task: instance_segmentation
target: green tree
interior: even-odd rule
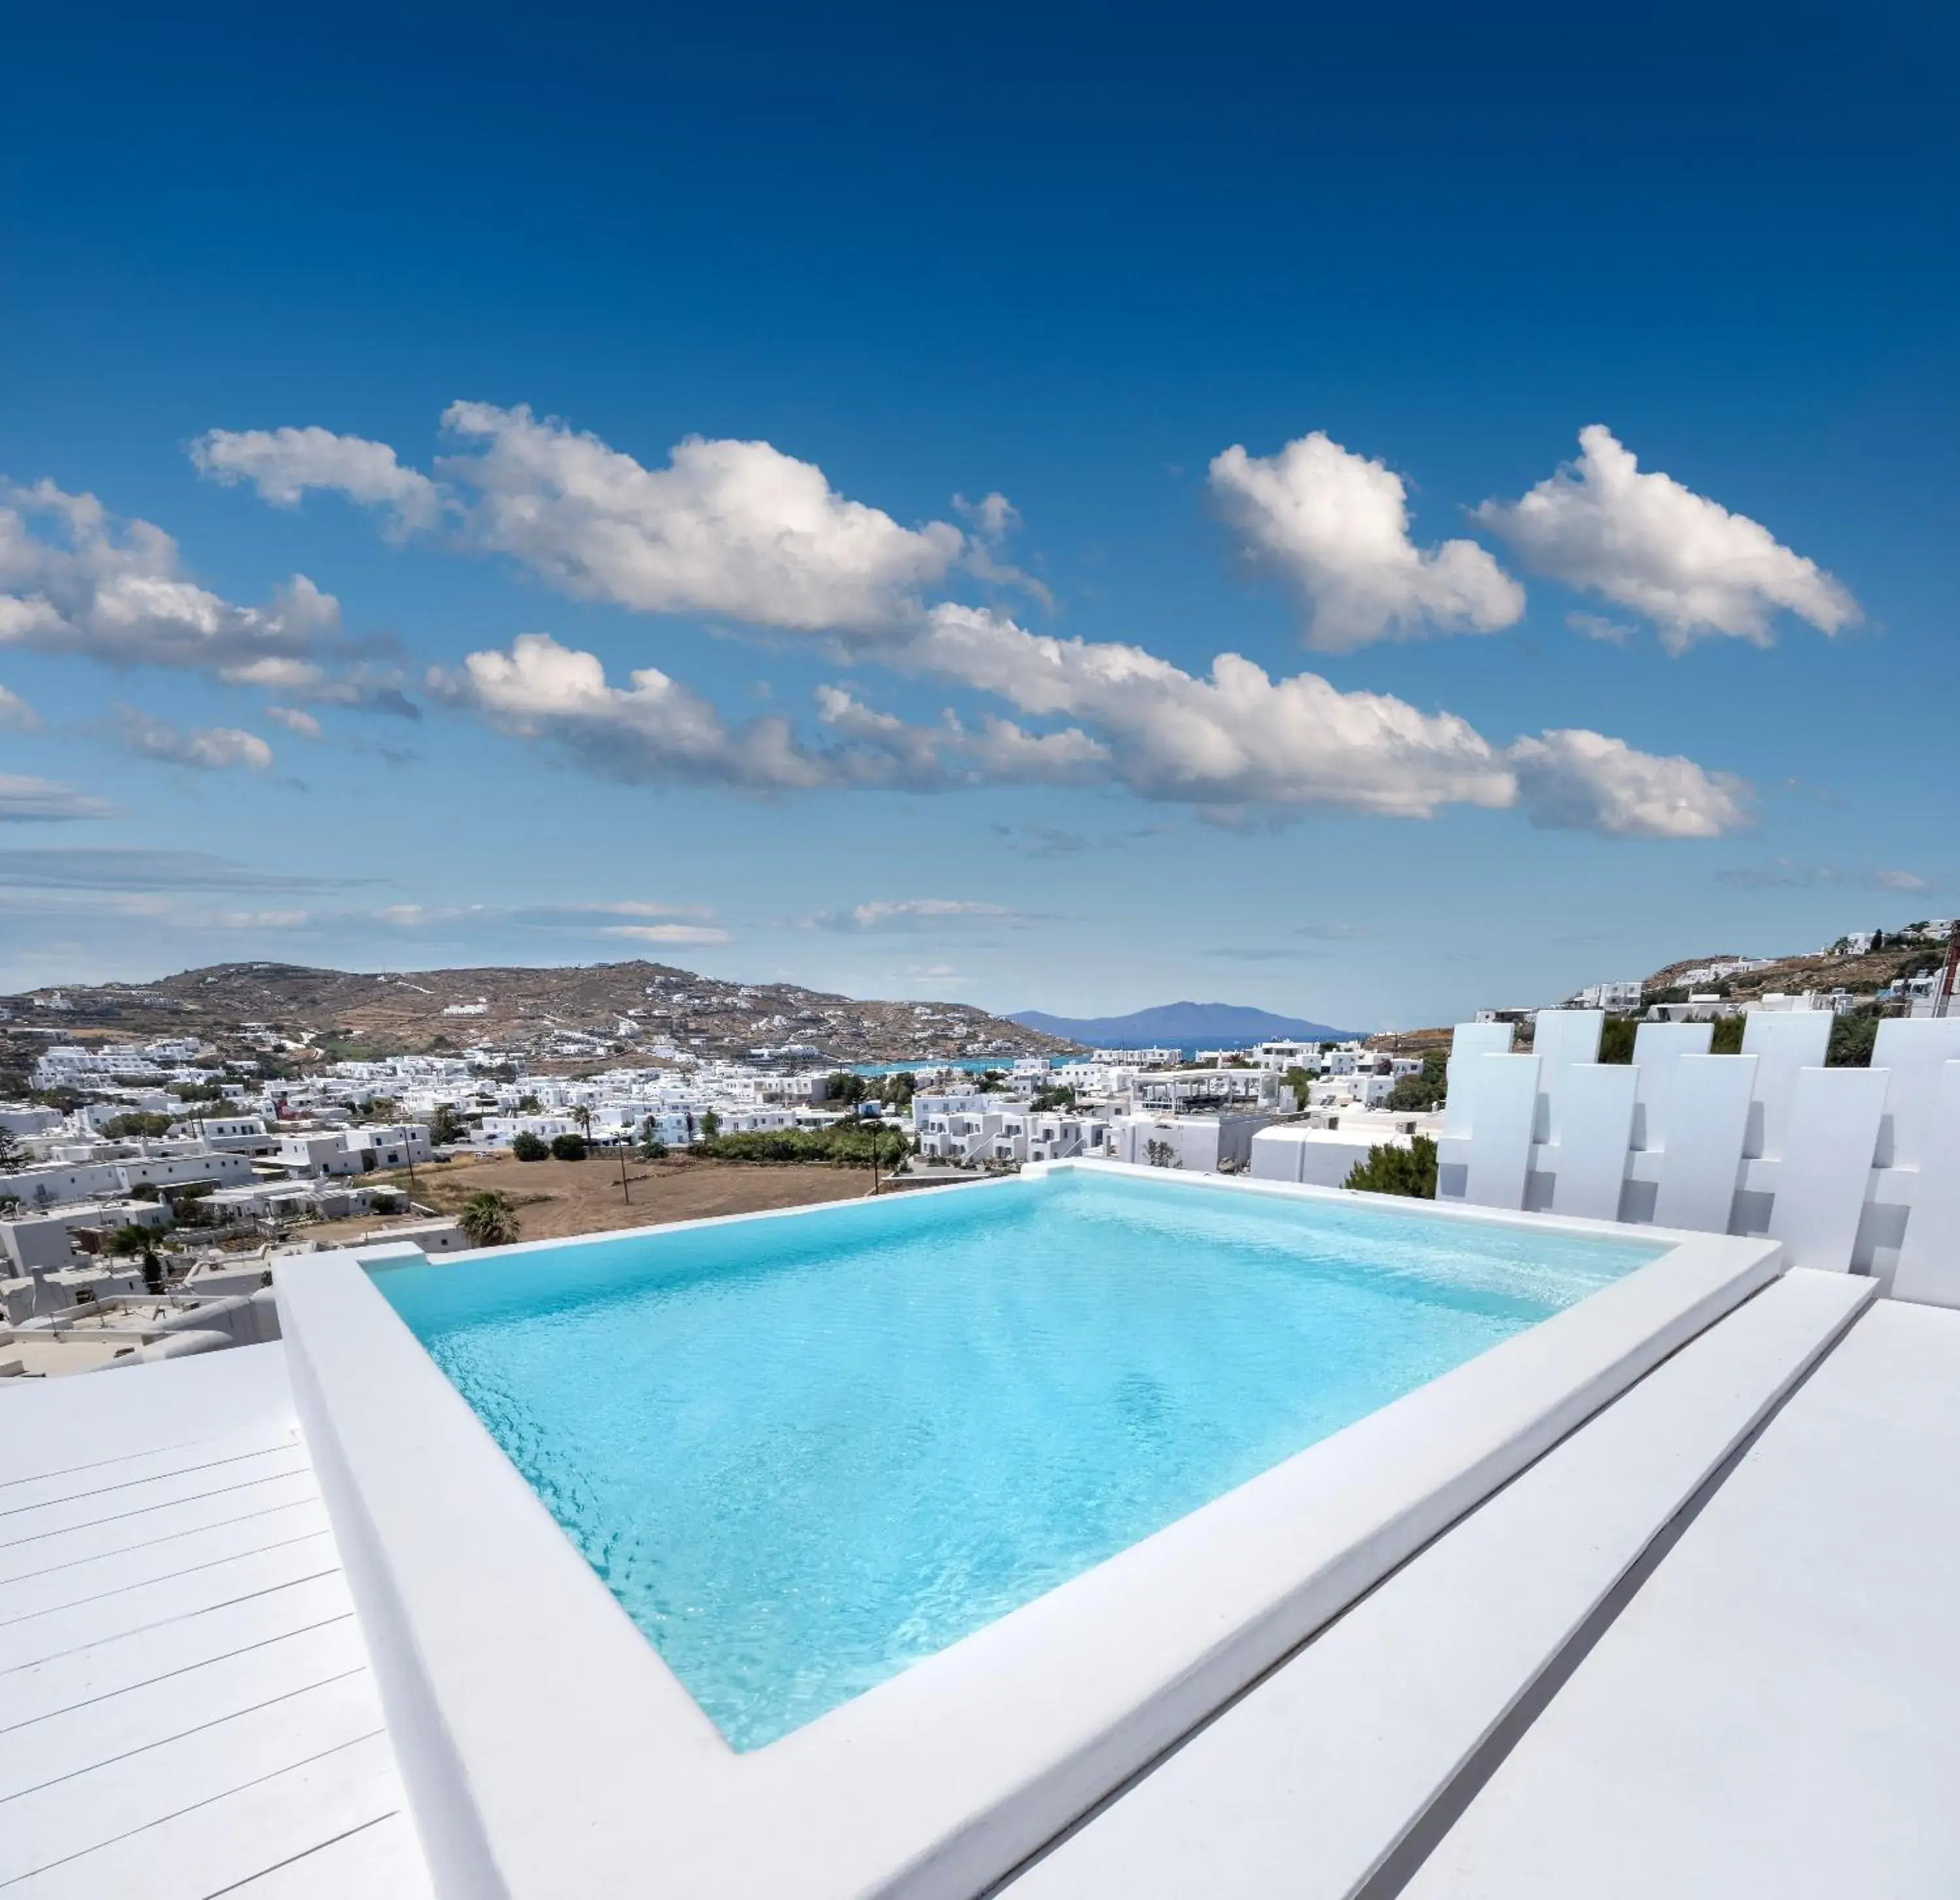
[[[587,1148],[584,1138],[581,1135],[568,1132],[555,1136],[550,1144],[549,1152],[552,1158],[566,1161],[582,1161],[587,1157]]]
[[[1295,1065],[1285,1071],[1284,1080],[1293,1093],[1297,1110],[1303,1112],[1309,1105],[1312,1078],[1306,1068]]]
[[[470,1195],[457,1215],[460,1227],[474,1247],[485,1248],[510,1244],[520,1238],[520,1225],[513,1205],[506,1195],[488,1189]]]
[[[589,1147],[590,1141],[591,1112],[589,1107],[581,1104],[574,1108],[571,1112],[572,1119],[578,1123],[584,1141]]]
[[[1601,1063],[1631,1064],[1633,1058],[1637,1023],[1631,1017],[1609,1017],[1603,1025],[1598,1058]]]
[[[1832,1023],[1825,1058],[1827,1067],[1869,1067],[1872,1061],[1879,1019],[1876,1014],[1859,1012],[1837,1016]]]
[[[1175,1147],[1168,1141],[1151,1139],[1145,1144],[1145,1157],[1148,1164],[1154,1167],[1174,1168],[1180,1166]]]
[[[1737,1055],[1741,1053],[1746,1025],[1745,1015],[1739,1013],[1732,1016],[1715,1018],[1711,1025],[1710,1054]]]
[[[1038,1090],[1032,1098],[1030,1108],[1037,1113],[1065,1109],[1073,1110],[1077,1105],[1077,1090],[1071,1085],[1049,1085]]]
[[[1447,1055],[1440,1049],[1424,1052],[1420,1072],[1404,1077],[1395,1082],[1387,1104],[1392,1111],[1430,1112],[1443,1105],[1447,1093]]]
[[[854,1105],[863,1100],[866,1091],[866,1084],[864,1077],[847,1071],[832,1072],[826,1079],[824,1097],[826,1100],[847,1106]]]
[[[702,1137],[705,1141],[713,1141],[718,1137],[721,1129],[721,1121],[718,1114],[711,1108],[703,1111],[699,1119],[699,1127]]]
[[[1379,1144],[1371,1147],[1366,1160],[1355,1164],[1343,1185],[1351,1190],[1427,1198],[1435,1198],[1437,1176],[1437,1149],[1433,1140],[1418,1135],[1407,1148],[1397,1144]]]
[[[515,1111],[519,1115],[537,1115],[543,1113],[543,1106],[539,1097],[533,1093],[527,1092],[519,1098]]]
[[[433,1146],[453,1145],[467,1139],[468,1128],[450,1104],[443,1103],[436,1107],[431,1116],[429,1125],[430,1140]]]
[[[173,1125],[173,1118],[167,1113],[129,1112],[112,1118],[101,1129],[104,1136],[111,1140],[162,1137]]]
[[[164,1290],[165,1276],[152,1231],[133,1224],[126,1224],[110,1233],[103,1243],[104,1254],[113,1258],[140,1257],[146,1291],[159,1294]]]
[[[551,1153],[550,1146],[534,1132],[527,1130],[520,1131],[512,1141],[511,1151],[514,1158],[522,1162],[541,1161],[549,1157]]]

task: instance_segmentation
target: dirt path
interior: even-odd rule
[[[794,1164],[766,1165],[674,1159],[657,1162],[629,1161],[626,1172],[630,1201],[622,1197],[618,1156],[601,1154],[581,1162],[518,1162],[508,1157],[469,1158],[417,1170],[412,1193],[418,1204],[451,1213],[472,1193],[488,1190],[505,1194],[516,1204],[523,1240],[546,1239],[859,1197],[869,1190],[869,1171]],[[332,1242],[401,1223],[368,1218],[320,1224],[300,1230],[306,1237]],[[409,1186],[406,1176],[376,1176],[373,1179]]]

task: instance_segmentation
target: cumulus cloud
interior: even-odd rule
[[[813,745],[799,738],[790,719],[773,714],[730,723],[704,697],[654,667],[632,672],[626,686],[609,685],[597,656],[564,646],[545,634],[519,635],[508,654],[492,650],[469,654],[460,670],[432,670],[428,684],[431,697],[473,710],[503,731],[552,743],[584,767],[628,783],[708,784],[760,794],[867,785],[929,790],[1004,780],[1020,782],[1079,775],[1100,753],[1080,732],[1031,735],[1005,719],[990,717],[972,730],[950,715],[937,726],[917,727],[868,707],[840,688],[822,688],[818,696],[819,723],[835,742]]]
[[[260,772],[269,769],[273,762],[272,749],[263,739],[245,730],[231,727],[184,728],[126,706],[117,708],[113,728],[126,749],[142,757],[199,770],[246,769]]]
[[[278,506],[296,507],[309,489],[336,491],[358,503],[385,508],[402,530],[431,527],[441,520],[445,504],[443,491],[430,477],[400,463],[393,449],[383,444],[316,427],[237,431],[212,430],[192,444],[189,453],[200,472],[227,485],[248,482],[264,500]]]
[[[946,605],[934,610],[928,630],[895,657],[905,664],[1001,698],[1026,716],[1077,720],[1107,754],[1104,775],[1144,797],[1212,807],[1327,805],[1397,816],[1427,817],[1448,803],[1507,806],[1516,794],[1509,766],[1465,721],[1448,714],[1427,714],[1390,695],[1341,692],[1312,673],[1274,679],[1254,663],[1230,652],[1217,656],[1208,676],[1197,676],[1137,646],[1037,635],[989,611]]]
[[[918,610],[918,590],[941,580],[969,552],[992,578],[1024,579],[993,557],[1014,517],[1010,505],[995,495],[977,505],[974,540],[943,520],[908,529],[878,508],[838,495],[819,468],[763,442],[688,437],[671,449],[666,466],[650,468],[592,434],[530,409],[463,400],[446,409],[442,422],[466,450],[439,459],[434,478],[404,466],[389,445],[315,428],[207,433],[192,447],[198,466],[218,480],[250,482],[266,499],[289,504],[310,489],[332,489],[388,511],[400,529],[450,524],[465,546],[510,555],[563,593],[647,612],[705,613],[791,631],[876,632],[906,621]]]
[[[45,480],[30,488],[0,485],[0,645],[56,654],[78,654],[120,668],[148,666],[208,671],[228,680],[253,683],[253,668],[276,664],[318,670],[316,651],[338,631],[339,603],[302,575],[296,575],[262,608],[239,606],[199,586],[184,574],[176,543],[146,520],[116,521],[93,495],[66,494]]]
[[[52,780],[16,775],[0,775],[0,823],[62,822],[107,818],[118,815],[116,808],[103,800]]]
[[[301,709],[276,705],[269,705],[265,709],[265,717],[301,737],[318,741],[323,736],[323,729],[320,721],[313,715]]]
[[[1658,472],[1641,473],[1634,455],[1597,423],[1580,431],[1580,455],[1513,503],[1486,501],[1475,517],[1507,540],[1527,567],[1576,588],[1598,594],[1653,621],[1667,649],[1678,653],[1698,637],[1720,634],[1768,644],[1773,613],[1784,609],[1831,635],[1861,617],[1849,590],[1815,563],[1779,543],[1768,530]]]
[[[42,723],[33,708],[7,687],[0,685],[0,729],[16,731],[33,731],[39,729]]]
[[[1623,645],[1631,638],[1635,630],[1632,625],[1590,613],[1574,612],[1565,616],[1567,627],[1586,638],[1600,643]]]
[[[1268,457],[1255,457],[1236,444],[1213,459],[1208,476],[1214,503],[1249,558],[1284,577],[1304,596],[1309,610],[1306,644],[1321,651],[1348,652],[1381,639],[1414,638],[1427,631],[1488,632],[1514,623],[1524,612],[1524,592],[1484,548],[1464,538],[1421,549],[1411,539],[1404,481],[1384,463],[1349,451],[1317,430]]]
[[[1037,636],[994,612],[943,604],[911,641],[884,650],[889,664],[1001,699],[1026,720],[1068,722],[1048,730],[998,715],[912,723],[870,706],[841,686],[819,688],[816,709],[825,742],[809,743],[781,715],[730,724],[705,699],[654,668],[611,686],[599,659],[538,633],[520,636],[511,651],[473,653],[458,672],[431,673],[430,692],[517,736],[550,742],[583,768],[630,782],[715,784],[759,793],[859,786],[934,791],[985,784],[1117,784],[1148,800],[1188,804],[1217,821],[1319,807],[1405,818],[1427,818],[1452,804],[1505,809],[1522,803],[1539,825],[1586,827],[1618,836],[1713,836],[1745,822],[1747,789],[1739,780],[1588,731],[1557,732],[1496,746],[1458,716],[1426,712],[1390,695],[1340,690],[1312,673],[1274,678],[1241,655],[1220,654],[1201,676],[1131,644]]]
[[[1730,774],[1709,772],[1683,756],[1662,757],[1635,751],[1622,740],[1584,729],[1568,729],[1518,740],[1507,754],[1516,772],[1520,797],[1534,825],[1548,829],[1585,829],[1621,837],[1677,839],[1714,838],[1739,829],[1749,823],[1748,788]]]

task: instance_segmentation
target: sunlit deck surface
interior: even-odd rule
[[[282,1348],[271,1345],[0,1390],[0,1891],[11,1900],[209,1900],[221,1894],[273,1900],[315,1895],[424,1900],[431,1892],[332,1533],[293,1417]]]

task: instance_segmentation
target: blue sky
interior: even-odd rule
[[[377,968],[651,955],[718,973],[1086,1014],[1194,995],[1359,1024],[1424,1023],[1708,951],[1807,948],[1849,928],[1954,911],[1955,129],[1951,14],[1782,8],[1400,12],[1379,28],[1310,8],[1156,16],[1112,9],[673,14],[340,10],[325,27],[237,9],[16,21],[0,229],[0,982],[85,980],[255,956]]]

